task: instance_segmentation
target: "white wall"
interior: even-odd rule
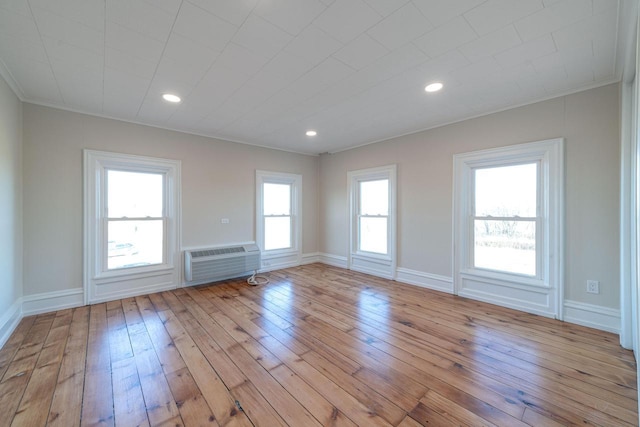
[[[255,169],[299,174],[303,175],[303,253],[317,253],[317,212],[318,158],[217,140],[49,108],[25,103],[24,108],[24,294],[28,295],[82,288],[82,247],[83,219],[82,196],[82,152],[83,148],[182,160],[182,248],[255,241]],[[230,218],[230,224],[221,224],[221,218]]]
[[[453,154],[559,137],[566,137],[565,299],[612,309],[619,309],[619,168],[620,150],[619,127],[619,85],[615,84],[450,125],[335,154],[322,155],[320,159],[320,252],[345,258],[348,248],[348,221],[347,171],[396,163],[398,167],[398,267],[447,278],[452,277],[452,204]],[[600,280],[601,295],[586,294],[586,279]]]
[[[22,296],[22,124],[22,106],[19,100],[0,76],[0,346],[4,341],[6,332],[9,332],[14,321],[18,319],[20,314],[20,300]]]

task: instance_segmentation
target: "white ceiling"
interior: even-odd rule
[[[333,152],[620,80],[623,66],[620,51],[622,20],[618,16],[625,0],[333,0],[0,0],[0,72],[24,101],[246,143],[305,153]],[[440,93],[426,94],[423,86],[432,81],[442,81],[446,86]],[[182,104],[169,104],[160,98],[164,92],[181,95]],[[307,129],[318,130],[315,138],[304,136]]]

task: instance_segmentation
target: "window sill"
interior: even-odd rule
[[[113,281],[118,281],[124,278],[135,279],[162,275],[173,272],[175,268],[173,265],[165,264],[157,265],[145,267],[134,267],[108,271],[99,273],[93,277],[94,280],[106,283]]]

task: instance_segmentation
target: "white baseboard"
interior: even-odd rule
[[[301,263],[297,261],[292,261],[294,262],[287,262],[275,264],[267,265],[269,266],[264,266],[258,270],[258,273],[265,273],[271,271],[279,270],[287,268],[296,267],[300,265],[301,265]]]
[[[325,253],[319,253],[319,262],[337,267],[343,268],[347,269],[347,257],[334,255]]]
[[[19,298],[14,302],[0,319],[0,349],[6,343],[9,338],[16,328],[23,317],[22,312],[22,298]]]
[[[26,316],[77,307],[84,305],[84,293],[83,288],[74,288],[69,290],[49,292],[25,296],[22,299],[22,315]]]
[[[396,269],[396,281],[408,284],[426,288],[451,294],[453,293],[453,280],[451,277],[432,274],[400,267]]]
[[[309,264],[321,262],[321,254],[317,252],[314,253],[304,254],[303,253],[300,265],[304,265]]]
[[[564,321],[577,324],[588,327],[618,334],[620,333],[621,315],[620,310],[569,300],[564,301]]]

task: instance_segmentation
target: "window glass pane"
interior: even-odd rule
[[[287,184],[264,183],[263,202],[264,215],[291,215],[291,185]]]
[[[264,233],[265,235],[264,241],[265,246],[264,250],[286,249],[291,247],[291,217],[265,217]]]
[[[163,217],[163,174],[131,172],[112,170],[107,170],[107,186],[108,192],[107,196],[108,218],[137,217]]]
[[[163,244],[164,220],[149,220],[147,221],[108,221],[107,265],[108,269],[116,269],[150,265],[163,263]]]
[[[384,180],[362,181],[359,183],[360,187],[360,214],[365,215],[388,215],[389,207],[389,179],[382,179]]]
[[[510,221],[488,220],[474,220],[474,263],[475,267],[533,276],[536,276],[536,226],[534,221]]]
[[[519,165],[481,169],[475,169],[475,216],[495,216],[502,217],[511,216],[536,217],[537,193],[537,163]]]
[[[388,230],[387,225],[387,217],[360,217],[359,240],[359,249],[362,251],[384,254],[388,254],[387,235]]]

